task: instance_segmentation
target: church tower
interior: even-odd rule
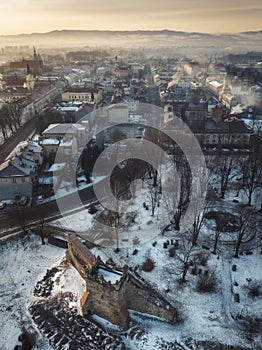
[[[230,94],[231,92],[231,87],[230,89],[228,78],[227,73],[225,73],[223,81],[223,86],[221,91],[219,95],[219,100],[221,101],[223,95],[226,94]]]

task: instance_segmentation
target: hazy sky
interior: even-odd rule
[[[237,32],[249,30],[261,30],[262,0],[222,0],[218,1],[204,0],[90,0],[0,0],[1,19],[0,24],[0,34],[10,34],[40,32],[45,32],[57,29],[78,29],[123,30],[168,29],[186,31],[211,32]]]

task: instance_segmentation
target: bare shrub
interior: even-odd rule
[[[195,262],[196,262],[201,265],[204,266],[206,266],[208,260],[210,256],[210,252],[202,251],[198,253],[195,257]]]
[[[88,209],[88,211],[91,215],[95,215],[93,214],[97,213],[98,210],[95,204],[93,202]]]
[[[258,281],[254,281],[251,285],[246,286],[246,287],[248,291],[247,290],[247,295],[251,298],[256,298],[260,296],[261,296],[262,292],[262,289],[260,283]]]
[[[196,285],[196,290],[200,293],[208,293],[216,291],[217,284],[217,280],[214,271],[213,273],[201,275],[198,279]]]
[[[155,262],[150,258],[147,258],[143,264],[142,266],[142,270],[146,272],[149,272],[153,270],[155,266]]]
[[[176,249],[177,248],[173,247],[169,250],[169,255],[170,257],[174,257],[176,253]]]

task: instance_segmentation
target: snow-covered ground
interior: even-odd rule
[[[211,255],[208,263],[202,270],[215,271],[218,281],[217,291],[212,293],[197,293],[196,288],[197,276],[188,273],[188,281],[184,286],[180,286],[177,281],[175,258],[168,255],[167,250],[163,248],[163,242],[176,236],[171,232],[163,236],[157,236],[157,244],[153,247],[154,239],[121,249],[117,255],[112,248],[95,248],[93,252],[100,255],[105,261],[110,256],[121,266],[126,262],[131,266],[142,264],[148,254],[156,263],[155,269],[149,273],[139,270],[139,273],[172,302],[180,302],[182,322],[178,324],[173,325],[161,320],[141,314],[131,312],[132,328],[128,331],[127,343],[130,350],[141,350],[168,349],[171,344],[188,344],[183,349],[209,349],[196,346],[197,341],[210,341],[231,346],[240,346],[244,349],[260,349],[255,345],[258,341],[258,334],[254,334],[247,339],[247,333],[232,319],[228,319],[225,311],[224,296],[230,312],[234,312],[236,303],[231,292],[231,281],[238,281],[240,290],[245,291],[244,287],[247,283],[246,278],[261,281],[261,275],[258,271],[261,261],[261,255],[256,254],[242,256],[236,261],[237,270],[227,284],[223,284],[223,277],[229,277],[225,274],[222,256],[218,259],[216,255]],[[32,235],[22,241],[15,241],[1,246],[1,322],[1,349],[11,349],[17,344],[17,338],[21,331],[21,327],[25,326],[31,330],[35,329],[27,309],[30,304],[37,299],[32,295],[36,284],[52,266],[62,266],[61,273],[56,274],[52,296],[60,292],[71,291],[78,299],[77,308],[79,304],[79,300],[84,291],[84,282],[75,269],[63,267],[62,261],[65,254],[65,250],[47,245],[42,246],[39,237]],[[250,315],[259,314],[259,307],[260,299],[253,300],[245,297],[238,306],[243,314],[248,309]],[[45,340],[40,337],[35,350],[46,350],[51,349]],[[133,255],[134,248],[138,250],[137,254]],[[227,287],[226,293],[222,290]],[[165,292],[168,286],[169,292]],[[111,325],[108,330],[112,330]]]
[[[149,211],[142,207],[141,197],[137,204],[132,209],[137,211],[137,216],[135,221],[126,232],[126,239],[132,237],[127,244],[125,239],[119,253],[115,253],[113,248],[94,248],[94,253],[101,256],[104,261],[111,257],[121,266],[126,263],[130,266],[141,266],[147,257],[151,258],[156,265],[153,271],[149,273],[143,272],[140,268],[139,273],[172,302],[180,302],[182,306],[181,311],[183,322],[174,326],[155,320],[146,321],[138,315],[133,317],[143,330],[143,346],[140,339],[137,343],[140,349],[158,349],[159,344],[165,340],[181,342],[181,340],[187,343],[191,337],[195,341],[209,341],[230,346],[239,346],[245,349],[259,349],[259,332],[251,335],[246,332],[247,325],[241,321],[258,318],[261,313],[260,305],[261,297],[254,299],[240,296],[240,304],[234,300],[234,286],[235,276],[231,269],[234,260],[236,260],[242,278],[239,278],[239,286],[240,290],[247,283],[245,275],[252,280],[257,280],[261,284],[262,277],[260,269],[262,258],[259,248],[253,250],[253,255],[242,254],[239,259],[232,259],[234,252],[234,244],[218,243],[219,255],[209,254],[213,247],[213,233],[209,225],[204,225],[200,234],[199,248],[203,244],[210,247],[207,266],[198,266],[202,271],[202,276],[205,271],[214,272],[217,280],[217,287],[215,292],[209,293],[200,293],[196,291],[196,284],[199,278],[189,272],[187,276],[187,282],[182,286],[178,284],[178,267],[176,258],[169,257],[168,250],[163,248],[164,242],[182,238],[178,232],[166,232],[163,237],[160,232],[168,221],[163,207],[157,207],[155,217],[151,216]],[[220,238],[224,241],[233,240],[235,235],[226,233]],[[145,190],[140,190],[139,194],[146,198]],[[138,240],[133,240],[134,236],[138,236]],[[241,313],[242,320],[237,319]],[[231,206],[227,209],[231,212]],[[243,247],[244,252],[248,248]]]
[[[162,234],[162,230],[169,222],[169,216],[160,200],[160,206],[156,206],[155,216],[151,215],[150,199],[146,186],[137,188],[136,194],[129,206],[130,211],[136,213],[134,220],[120,234],[120,253],[114,252],[115,246],[94,248],[93,253],[100,256],[105,261],[109,258],[113,258],[117,265],[122,266],[127,263],[131,267],[137,266],[139,274],[175,305],[180,305],[179,310],[181,323],[171,324],[162,320],[131,311],[131,327],[126,333],[126,344],[130,350],[147,350],[174,349],[174,344],[178,344],[177,349],[209,350],[209,344],[223,344],[233,348],[259,350],[260,346],[260,332],[250,333],[244,321],[261,317],[261,296],[251,298],[248,294],[248,286],[253,280],[261,284],[261,264],[262,256],[259,248],[252,249],[252,254],[247,254],[245,249],[238,259],[233,259],[234,248],[231,244],[219,242],[219,255],[209,254],[214,245],[211,237],[212,222],[203,226],[195,253],[203,252],[202,244],[211,248],[204,251],[210,256],[206,265],[197,264],[197,274],[193,274],[191,265],[186,278],[187,282],[182,285],[178,283],[179,273],[179,264],[176,256],[169,256],[169,250],[172,245],[171,240],[183,241],[183,237],[178,231],[169,231]],[[27,310],[29,305],[37,299],[34,295],[34,287],[52,266],[60,266],[60,272],[55,275],[52,296],[62,292],[71,291],[77,298],[77,303],[71,305],[77,308],[85,289],[84,282],[75,269],[66,267],[62,261],[66,251],[49,245],[42,246],[40,238],[32,235],[23,240],[10,242],[0,247],[1,261],[0,309],[2,316],[0,321],[1,337],[0,349],[6,350],[14,347],[23,325],[31,330],[37,330]],[[75,228],[76,232],[86,232],[97,220],[86,210],[68,216],[52,223],[61,227]],[[199,279],[206,272],[215,274],[217,282],[216,290],[209,293],[199,293],[196,286]],[[141,266],[148,256],[155,262],[155,268],[150,272],[142,271]],[[47,350],[52,349],[40,335],[35,350]],[[103,325],[111,332],[115,328],[102,320]],[[235,294],[239,294],[240,302],[235,301]],[[169,241],[169,245],[166,249],[163,244]],[[232,265],[236,265],[236,271],[232,271]],[[142,203],[148,204],[148,211]],[[98,214],[103,209],[98,206]],[[231,202],[229,212],[232,205],[238,205]]]
[[[236,305],[231,289],[233,288],[231,281],[230,275],[225,274],[223,257],[211,254],[208,264],[204,267],[200,266],[203,275],[205,270],[214,271],[217,279],[217,288],[216,292],[208,293],[200,293],[196,291],[196,283],[199,277],[188,273],[187,281],[182,287],[178,282],[177,267],[174,257],[169,257],[166,249],[163,249],[163,244],[169,237],[158,237],[156,247],[152,245],[153,241],[136,245],[132,248],[125,248],[115,255],[114,250],[94,249],[94,252],[99,255],[105,260],[110,257],[120,264],[126,262],[131,266],[140,265],[145,261],[145,257],[149,254],[156,264],[155,269],[151,272],[144,272],[139,269],[139,273],[147,280],[170,301],[175,303],[180,302],[182,306],[180,310],[183,321],[179,324],[173,325],[150,318],[143,318],[138,314],[132,314],[132,318],[144,332],[142,338],[138,337],[139,340],[134,340],[132,344],[136,344],[137,348],[145,350],[157,349],[161,349],[160,344],[164,344],[164,341],[181,343],[181,341],[187,343],[195,344],[199,341],[211,341],[218,344],[224,344],[230,346],[241,346],[245,349],[256,349],[259,339],[259,334],[254,334],[251,342],[247,339],[248,335],[244,330],[242,324],[238,325],[230,316],[230,314],[242,309],[242,304]],[[256,272],[261,263],[261,257],[258,253],[253,256],[254,266],[248,269],[250,256],[241,257],[238,261],[242,266],[241,270],[245,270],[250,271],[248,275],[261,281],[261,276]],[[258,316],[259,312],[258,305],[261,301],[261,296],[254,303],[252,299],[246,299],[248,306],[249,317],[253,318]],[[139,250],[136,255],[131,254],[134,249]],[[224,278],[229,278],[228,283],[223,283]],[[228,308],[229,318],[226,312],[226,308]],[[229,264],[228,260],[224,263]],[[169,289],[168,294],[165,290]],[[195,349],[201,349],[196,346]]]
[[[0,302],[1,317],[0,322],[1,335],[0,340],[0,350],[6,350],[13,349],[18,342],[17,340],[23,326],[28,327],[32,330],[33,325],[29,314],[27,310],[29,305],[33,298],[34,287],[37,281],[45,274],[46,270],[56,263],[65,255],[65,251],[48,245],[42,246],[39,237],[34,236],[30,236],[22,240],[15,240],[0,246],[1,261],[0,262],[1,277],[0,292],[1,297]],[[48,349],[46,346],[41,349]]]

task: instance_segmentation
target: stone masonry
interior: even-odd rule
[[[122,270],[110,267],[112,266],[104,263],[99,257],[95,258],[91,251],[86,247],[84,243],[73,234],[68,236],[68,251],[67,253],[68,259],[86,281],[86,291],[81,299],[81,304],[83,315],[89,316],[95,314],[119,326],[124,329],[127,329],[129,324],[129,314],[128,309],[167,319],[172,322],[177,314],[175,308],[160,294],[145,282],[130,271],[126,265]]]

